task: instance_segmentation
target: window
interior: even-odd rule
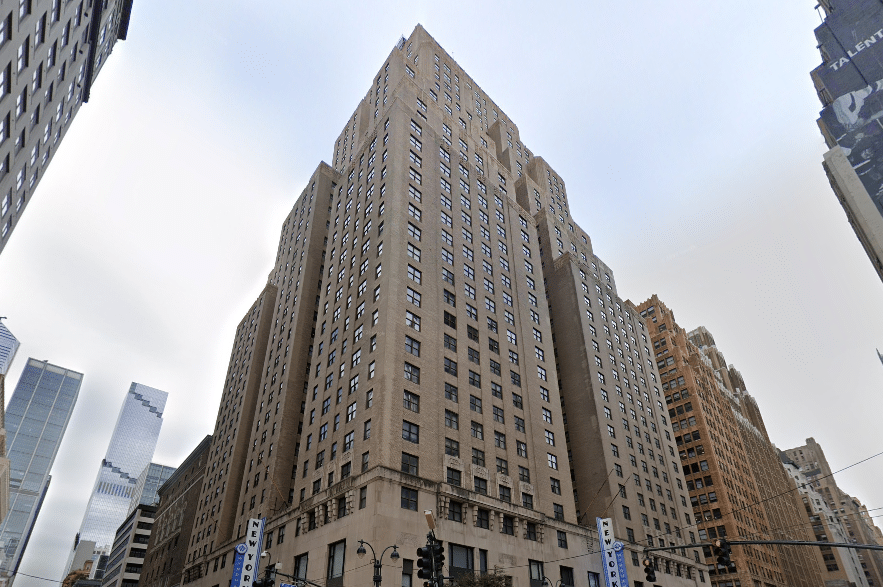
[[[343,580],[345,551],[346,541],[345,540],[329,545],[327,577],[327,584],[342,584]]]
[[[422,306],[421,305],[421,294],[414,290],[408,287],[406,291],[406,297],[407,301],[418,307]]]
[[[504,485],[500,485],[498,489],[499,489],[499,496],[501,500],[511,504],[511,488]]]
[[[445,438],[445,454],[455,457],[459,458],[459,442],[449,438]]]
[[[454,429],[459,429],[459,419],[457,414],[449,410],[445,410],[445,426]]]
[[[422,272],[409,264],[407,272],[408,274],[408,278],[410,279],[419,285],[422,281]]]
[[[402,452],[401,471],[408,474],[413,475],[418,475],[418,468],[419,460],[417,456]]]
[[[444,372],[456,377],[458,373],[458,367],[457,362],[445,356],[444,361]]]
[[[403,420],[402,429],[402,438],[407,441],[417,444],[419,443],[419,426],[410,422]]]
[[[445,382],[445,398],[452,401],[456,404],[458,401],[458,388],[455,386]]]
[[[483,478],[475,476],[473,480],[474,484],[474,491],[483,495],[487,495],[487,480]]]
[[[526,493],[522,493],[522,506],[528,509],[533,509],[533,495]]]
[[[420,331],[421,318],[415,314],[409,311],[406,311],[406,325],[416,331]]]
[[[482,400],[476,396],[470,395],[470,407],[471,411],[474,411],[480,414],[482,413]]]
[[[558,546],[565,549],[568,548],[567,537],[566,532],[558,530],[557,533]],[[565,583],[563,579],[562,580],[563,585],[573,585],[572,569],[568,569],[570,572],[570,581],[572,582]],[[564,574],[565,567],[562,567],[562,577]]]
[[[483,440],[483,425],[477,422],[473,421],[471,423],[471,436],[479,440]]]
[[[405,379],[412,382],[416,384],[420,384],[420,369],[412,364],[405,362],[404,367],[404,375]]]
[[[444,324],[451,328],[456,329],[456,317],[452,314],[445,311],[444,314]]]
[[[484,529],[489,529],[489,517],[490,512],[486,509],[479,508],[477,509],[476,526]]]
[[[557,456],[550,453],[547,453],[547,458],[548,466],[552,469],[557,470],[558,468]]]
[[[516,441],[516,447],[518,456],[522,457],[527,458],[527,450],[526,443],[521,441]]]
[[[511,516],[504,515],[503,518],[502,533],[510,535],[514,535],[514,518]]]
[[[419,396],[409,391],[405,390],[403,394],[403,404],[406,409],[419,414],[419,404],[420,400]]]
[[[448,520],[458,522],[462,522],[462,504],[458,502],[451,501],[448,506]],[[455,471],[458,473],[460,471]]]
[[[420,356],[420,342],[406,335],[405,348],[406,352],[418,357]]]
[[[418,491],[407,487],[401,487],[401,508],[410,510],[417,511]]]

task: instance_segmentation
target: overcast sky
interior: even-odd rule
[[[820,161],[826,149],[815,123],[820,108],[808,72],[820,62],[813,30],[820,22],[812,2],[627,2],[554,4],[531,2],[402,2],[316,3],[216,0],[135,0],[128,39],[117,44],[0,259],[0,315],[22,344],[7,383],[7,401],[29,355],[86,373],[81,394],[53,469],[53,481],[20,570],[24,573],[59,580],[128,385],[134,380],[170,392],[155,462],[178,465],[213,426],[236,324],[259,293],[272,267],[281,224],[320,159],[330,163],[335,139],[399,37],[421,23],[517,124],[524,143],[565,178],[574,219],[591,235],[596,253],[613,268],[621,296],[638,304],[656,292],[686,329],[706,325],[761,406],[769,434],[780,448],[794,447],[811,435],[821,443],[834,470],[883,450],[878,418],[883,408],[883,368],[874,347],[883,347],[883,288],[826,180]],[[883,456],[836,476],[839,485],[871,508],[883,506]],[[17,587],[46,587],[47,582],[19,576]]]

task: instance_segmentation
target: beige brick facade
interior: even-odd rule
[[[647,348],[644,325],[635,308],[617,297],[611,271],[592,254],[588,236],[570,218],[563,181],[521,142],[517,128],[420,25],[395,47],[335,143],[332,167],[321,163],[284,222],[276,261],[266,287],[238,328],[181,583],[208,587],[229,584],[234,547],[242,541],[247,519],[267,518],[264,563],[279,562],[282,571],[332,586],[364,584],[371,580],[372,566],[354,555],[361,538],[379,550],[397,544],[400,560],[384,559],[384,579],[409,586],[416,578],[413,562],[428,530],[423,510],[432,510],[448,556],[446,573],[499,569],[518,587],[539,587],[543,579],[583,587],[602,581],[594,515],[613,517],[618,539],[628,540],[622,503],[638,503],[632,477],[614,477],[602,410],[583,385],[601,371],[581,366],[571,368],[562,356],[590,344],[590,327],[618,353],[623,364],[604,367],[612,389],[616,376],[639,405],[634,432],[655,460],[639,479],[650,486],[654,544],[685,544],[686,492]],[[679,550],[659,554],[659,585],[690,586],[708,581],[697,554]],[[603,292],[596,327],[584,320],[578,332],[569,330],[568,318],[582,313],[582,287]],[[634,586],[641,586],[640,547],[633,539],[626,549]],[[561,231],[568,232],[570,252],[549,246]],[[589,402],[594,418],[581,416]]]

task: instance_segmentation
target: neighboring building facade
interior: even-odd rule
[[[6,449],[5,409],[5,381],[11,364],[16,354],[20,344],[0,319],[0,522],[2,522],[8,512],[9,502],[9,462]]]
[[[129,514],[118,530],[110,553],[102,581],[102,587],[137,587],[140,579],[147,547],[154,524],[156,506],[139,503]]]
[[[92,85],[117,41],[126,38],[133,0],[103,0],[97,8],[92,0],[22,0],[5,4],[0,11],[0,254],[4,248],[30,200],[45,170],[82,103],[88,101]]]
[[[124,399],[105,457],[102,461],[65,573],[69,572],[80,541],[94,542],[96,551],[109,552],[120,524],[126,518],[130,503],[136,493],[138,477],[150,463],[153,455],[163,421],[162,416],[168,393],[133,381]]]
[[[810,540],[801,506],[786,475],[782,471],[777,452],[768,437],[756,400],[747,393],[741,374],[726,363],[711,334],[702,326],[688,333],[677,323],[673,312],[656,295],[638,306],[650,329],[656,364],[662,376],[661,384],[691,502],[699,540],[707,543],[719,538],[772,540],[777,539]],[[728,569],[717,566],[710,546],[703,547],[705,558],[713,568],[711,582],[712,587],[726,587],[734,584],[805,587],[820,585],[821,577],[815,557],[804,549],[770,545],[733,546],[733,565]]]
[[[765,515],[767,528],[765,532],[755,532],[754,536],[763,539],[812,541],[813,535],[806,526],[803,504],[788,475],[782,468],[778,450],[769,437],[756,399],[747,392],[745,383],[740,372],[726,362],[723,355],[716,346],[713,336],[706,328],[700,326],[689,333],[688,338],[711,363],[712,367],[719,376],[719,380],[736,401],[732,404],[742,444],[750,458],[748,462],[758,491],[761,507]],[[814,587],[820,584],[822,577],[821,567],[811,551],[804,547],[776,545],[775,549],[787,585],[795,587]]]
[[[805,445],[782,451],[800,470],[810,485],[823,496],[827,506],[839,517],[846,529],[850,542],[861,544],[876,544],[880,532],[868,515],[865,507],[858,499],[851,496],[838,487],[833,477],[833,473],[821,447],[813,438],[808,438]],[[876,587],[883,585],[883,552],[870,550],[858,550],[857,554],[869,586]],[[837,576],[842,570],[828,567],[828,572]]]
[[[173,475],[158,489],[159,503],[154,521],[154,526],[144,559],[143,569],[139,583],[142,587],[175,587],[180,584],[185,562],[188,552],[188,543],[195,517],[197,502],[199,497],[211,445],[212,437],[207,435],[177,469]]]
[[[161,486],[174,474],[175,468],[150,462],[144,469],[137,479],[127,514],[131,514],[138,504],[149,505],[157,505],[159,500],[158,491]]]
[[[390,573],[401,573],[403,585],[414,580],[416,548],[424,543],[427,528],[423,510],[433,510],[451,573],[502,569],[515,587],[538,587],[545,578],[565,585],[596,585],[601,570],[593,518],[579,524],[553,343],[553,326],[542,286],[549,234],[559,222],[532,208],[535,192],[543,208],[567,199],[547,183],[548,166],[519,142],[517,127],[420,26],[400,40],[336,142],[333,168],[321,163],[284,222],[275,264],[268,283],[238,326],[181,583],[210,586],[230,581],[233,549],[243,538],[248,519],[267,517],[264,548],[271,553],[267,562],[283,561],[285,571],[330,587],[371,581],[372,569],[353,556],[358,538],[368,539],[376,549],[398,544],[401,559]],[[664,461],[651,482],[650,470],[642,475],[656,496],[658,485],[666,516],[651,536],[672,545],[684,543],[686,489],[677,464],[659,439],[671,430],[657,407],[638,428]],[[705,565],[686,553],[662,554],[659,585],[702,585]],[[584,511],[614,518],[618,538],[626,539],[626,517],[619,505],[606,509],[592,505],[592,491],[578,494]],[[615,334],[618,349],[644,326],[635,310],[623,306],[613,315],[621,319],[625,340]],[[643,378],[639,393],[649,393],[656,368],[636,349]],[[606,470],[592,479],[604,484],[606,506],[622,491]],[[589,272],[593,256],[580,262],[568,252],[573,288],[581,265]],[[637,556],[641,546],[629,545],[629,572],[642,576]],[[574,411],[579,400],[574,379],[566,409]],[[560,312],[569,317],[578,301],[562,299]],[[637,386],[642,375],[622,374]],[[591,422],[607,435],[606,423]]]
[[[83,378],[83,374],[34,359],[29,358],[6,410],[6,422],[9,439],[7,454],[10,462],[10,500],[9,513],[0,525],[0,579],[10,585],[13,581],[50,483],[50,471],[76,402]]]
[[[883,113],[883,46],[879,42],[883,36],[883,5],[877,0],[821,0],[817,5],[825,11],[825,20],[815,31],[823,63],[810,73],[823,107],[818,123],[829,149],[824,156],[823,166],[833,189],[845,211],[848,219],[879,275],[883,280],[883,130],[878,119]]]
[[[782,468],[793,481],[804,505],[804,511],[807,522],[813,531],[813,537],[816,541],[844,543],[850,542],[847,531],[838,514],[829,508],[825,499],[807,479],[799,467],[781,452]],[[852,585],[859,587],[869,587],[868,579],[865,575],[859,555],[857,550],[842,548],[820,547],[812,549],[816,556],[820,568],[825,570],[824,586],[829,587],[838,587]]]

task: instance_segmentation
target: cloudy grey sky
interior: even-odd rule
[[[820,106],[807,73],[820,61],[812,31],[820,22],[812,1],[547,3],[527,2],[366,2],[358,3],[208,0],[135,0],[128,41],[118,43],[0,260],[0,314],[23,345],[10,373],[9,396],[28,355],[86,373],[80,398],[53,470],[53,483],[20,571],[59,579],[125,392],[133,380],[170,392],[155,461],[176,466],[212,427],[236,325],[267,279],[283,219],[319,160],[331,161],[332,144],[398,38],[421,22],[519,126],[522,139],[566,179],[574,219],[592,235],[595,252],[614,269],[621,295],[637,303],[657,292],[687,329],[705,325],[761,404],[769,433],[782,449],[814,436],[823,446],[834,470],[883,450],[877,422],[883,406],[883,369],[874,348],[883,345],[883,290],[820,168],[824,145],[815,123]],[[883,456],[839,475],[838,482],[870,507],[883,507]],[[18,587],[51,585],[21,576]]]

